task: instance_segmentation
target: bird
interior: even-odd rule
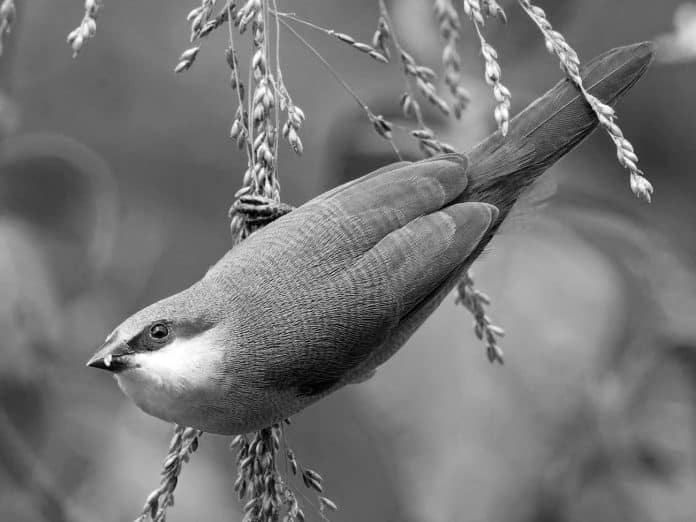
[[[518,200],[551,165],[579,143],[597,126],[598,120],[574,84],[564,79],[511,120],[507,137],[496,131],[467,154],[446,154],[416,162],[397,162],[331,189],[266,225],[232,248],[192,286],[136,312],[113,331],[86,365],[112,372],[121,388],[144,412],[161,419],[213,433],[231,435],[252,432],[289,417],[344,386],[366,380],[401,347],[442,302],[493,237]],[[615,104],[645,72],[654,52],[650,42],[616,48],[589,62],[582,70],[583,82],[590,93],[609,104]]]

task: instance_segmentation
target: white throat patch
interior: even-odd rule
[[[223,366],[224,348],[219,342],[214,328],[201,334],[187,339],[176,339],[160,350],[135,354],[131,360],[138,367],[115,374],[120,388],[142,409],[152,415],[171,421],[181,417],[181,412],[191,406],[190,402],[202,394],[214,395],[220,392],[215,377]]]

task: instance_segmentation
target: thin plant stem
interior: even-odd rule
[[[359,97],[354,91],[340,76],[322,55],[293,28],[283,20],[278,21],[297,38],[301,41],[304,46],[309,49],[334,78],[349,94],[355,101],[368,115],[373,116],[374,115],[369,108]]]
[[[337,72],[321,54],[289,24],[283,20],[277,17],[280,23],[287,29],[321,62],[324,67],[365,112],[369,120],[372,121],[377,117],[355,92],[341,77]],[[402,159],[401,155],[393,139],[389,138],[385,138],[390,144],[398,159]]]
[[[247,111],[247,121],[248,139],[250,146],[250,168],[253,168],[256,162],[254,146],[253,147],[254,139],[254,124],[252,116],[253,112],[252,103],[253,96],[252,95],[251,89],[253,74],[253,68],[251,60],[249,61],[247,85],[249,91],[247,97],[248,108]]]
[[[299,17],[295,13],[281,12],[274,8],[274,14],[280,17],[286,18],[325,33],[332,36],[338,32],[335,30],[320,26],[319,25]]]
[[[372,58],[382,63],[388,63],[389,59],[382,51],[369,44],[357,41],[350,35],[331,29],[319,25],[299,17],[294,13],[279,12],[274,8],[273,14],[296,22],[312,28],[329,36],[337,39],[364,54],[366,54]]]

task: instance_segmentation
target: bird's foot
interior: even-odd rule
[[[294,207],[267,197],[256,195],[245,195],[238,198],[234,203],[230,210],[230,217],[240,216],[246,224],[251,225],[257,228],[265,225],[292,211]]]
[[[250,234],[292,211],[294,207],[271,198],[258,195],[242,195],[233,204],[229,212],[229,216],[231,219],[231,228],[235,241],[242,240]]]

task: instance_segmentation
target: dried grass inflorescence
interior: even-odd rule
[[[454,99],[453,110],[455,117],[459,120],[470,101],[469,92],[461,85],[461,58],[458,51],[458,44],[461,27],[459,15],[457,11],[450,0],[434,0],[434,9],[439,28],[440,35],[443,43],[442,56],[442,61],[444,72],[444,81]]]
[[[474,330],[478,339],[484,341],[486,345],[487,357],[491,363],[496,362],[502,364],[504,361],[503,351],[498,344],[498,339],[504,336],[505,332],[501,327],[492,324],[490,317],[485,312],[485,307],[491,304],[490,297],[475,288],[473,278],[469,271],[459,280],[457,303],[463,305],[471,312],[474,317]]]
[[[16,8],[14,0],[3,0],[0,6],[0,54],[1,56],[3,51],[2,40],[4,35],[11,32],[13,23],[16,15]]]
[[[244,522],[267,521],[277,521],[290,522],[304,522],[305,515],[290,484],[291,479],[299,474],[305,487],[316,494],[319,513],[325,519],[325,509],[336,511],[338,506],[330,499],[324,496],[323,478],[316,471],[304,467],[298,462],[294,452],[288,447],[284,437],[282,423],[261,430],[252,436],[239,435],[232,440],[231,447],[237,451],[237,462],[238,474],[234,486],[240,500],[246,500],[244,507]],[[278,459],[285,461],[290,467],[285,477],[279,470]]]
[[[559,59],[562,70],[578,88],[599,119],[600,124],[606,131],[616,146],[618,162],[630,172],[630,186],[635,195],[649,202],[653,191],[651,183],[644,177],[643,173],[637,166],[638,158],[634,151],[632,144],[625,138],[620,128],[616,123],[616,114],[613,108],[603,103],[588,92],[583,84],[579,70],[580,62],[578,55],[566,41],[562,34],[554,30],[542,8],[534,5],[528,0],[518,0],[521,6],[538,27],[544,37],[546,46],[549,52],[555,54]]]
[[[492,88],[495,101],[494,116],[500,133],[506,136],[510,115],[511,93],[501,82],[501,68],[496,50],[484,37],[485,22],[494,17],[506,24],[506,13],[496,0],[464,0],[455,7],[453,0],[433,0],[434,13],[442,43],[442,62],[445,96],[440,94],[438,76],[433,69],[422,64],[403,46],[384,0],[376,0],[377,25],[369,44],[344,32],[326,28],[289,13],[278,11],[277,0],[202,0],[189,14],[191,46],[180,55],[174,70],[178,73],[191,69],[203,47],[203,40],[220,27],[227,25],[230,40],[225,54],[233,96],[237,103],[230,130],[230,139],[246,154],[247,164],[241,187],[235,195],[230,214],[233,243],[241,241],[256,230],[293,209],[279,201],[278,165],[279,140],[284,139],[295,153],[302,154],[304,148],[300,135],[305,119],[305,112],[294,103],[284,82],[280,61],[280,33],[282,27],[301,42],[356,102],[377,134],[389,143],[397,158],[401,158],[395,137],[396,130],[417,142],[424,156],[454,151],[453,147],[441,141],[426,123],[421,101],[429,103],[445,115],[460,118],[470,101],[468,92],[462,84],[462,62],[458,49],[463,15],[471,22],[484,62],[484,79]],[[304,515],[291,484],[292,477],[298,475],[306,487],[317,493],[317,509],[324,520],[326,510],[336,510],[335,503],[322,495],[324,481],[317,472],[300,466],[293,451],[286,444],[282,424],[275,424],[254,434],[236,437],[231,446],[237,453],[237,477],[235,488],[241,499],[246,500],[244,520],[248,522],[275,521],[291,522],[304,520]],[[320,32],[382,64],[390,64],[394,56],[402,72],[404,87],[399,103],[405,118],[413,122],[412,127],[396,125],[371,109],[322,55],[294,26],[298,24]],[[578,56],[561,34],[553,29],[543,10],[526,0],[517,0],[520,6],[542,32],[548,49],[559,58],[563,71],[578,88],[616,145],[619,162],[630,171],[631,187],[636,195],[649,200],[653,188],[637,167],[638,158],[617,124],[614,110],[590,94],[580,80]],[[173,504],[173,494],[182,466],[196,448],[201,434],[198,430],[177,426],[165,461],[161,485],[148,498],[139,521],[164,521],[167,508]],[[503,354],[498,342],[505,332],[493,323],[484,310],[491,300],[475,288],[473,278],[466,272],[458,286],[458,301],[474,316],[474,332],[485,344],[490,362],[503,362]],[[68,39],[75,55],[96,32],[96,18],[102,0],[85,0],[85,16],[79,27],[70,33]],[[9,30],[14,13],[13,0],[3,0],[0,10],[0,37]],[[250,60],[248,65],[240,64],[236,39],[245,34],[249,35]],[[279,462],[285,462],[292,473],[281,474]]]
[[[67,40],[71,46],[73,51],[73,56],[77,56],[80,51],[87,40],[96,34],[96,20],[98,12],[102,5],[101,0],[85,0],[84,9],[84,16],[79,26],[69,33]]]
[[[294,103],[284,83],[279,61],[280,37],[278,16],[275,16],[275,31],[269,36],[269,22],[270,4],[259,0],[248,0],[235,12],[231,3],[227,4],[229,36],[229,46],[226,53],[227,63],[231,71],[230,83],[235,92],[238,104],[229,135],[247,154],[247,168],[243,177],[242,186],[235,195],[236,201],[245,196],[262,197],[268,207],[281,205],[279,201],[278,166],[278,146],[279,136],[283,137],[296,154],[301,155],[303,151],[300,131],[305,119],[304,111]],[[253,51],[248,73],[248,84],[254,88],[251,95],[246,101],[244,86],[240,77],[240,66],[234,38],[233,24],[242,34],[250,27]],[[242,240],[254,230],[247,226],[244,215],[236,211],[234,205],[230,212],[232,233],[236,240]],[[283,112],[287,117],[281,129],[279,121]],[[275,61],[275,72],[273,68],[273,57]]]
[[[486,17],[497,16],[504,24],[508,21],[502,8],[494,0],[464,0],[464,11],[473,24],[480,43],[481,53],[485,62],[485,81],[492,86],[496,105],[494,111],[494,116],[499,129],[503,136],[507,135],[509,124],[509,112],[511,104],[511,93],[501,82],[501,68],[498,62],[497,52],[485,39],[482,32]]]
[[[389,37],[389,30],[385,20],[379,19],[378,28],[373,37],[372,45],[360,42],[351,36],[345,33],[323,27],[298,17],[290,13],[276,13],[286,19],[294,21],[322,32],[332,37],[356,50],[365,54],[382,63],[389,63],[390,57],[390,53],[386,43]]]
[[[175,503],[173,494],[177,484],[179,475],[183,466],[198,447],[198,441],[202,433],[201,431],[177,425],[170,443],[168,452],[164,461],[160,486],[151,492],[147,499],[140,515],[135,522],[164,522],[166,518],[166,510]]]
[[[434,106],[447,117],[453,112],[449,105],[439,94],[434,82],[438,75],[430,68],[418,63],[412,55],[404,49],[396,31],[392,26],[392,21],[385,2],[380,0],[379,4],[380,14],[378,30],[373,39],[380,39],[382,47],[388,56],[392,53],[388,50],[393,46],[400,59],[405,89],[400,99],[400,107],[405,117],[415,119],[418,128],[409,131],[410,136],[416,139],[423,154],[429,157],[439,153],[456,152],[452,146],[438,139],[433,131],[426,125],[418,98],[418,94]],[[457,101],[455,105],[455,115],[461,106],[461,102]]]

